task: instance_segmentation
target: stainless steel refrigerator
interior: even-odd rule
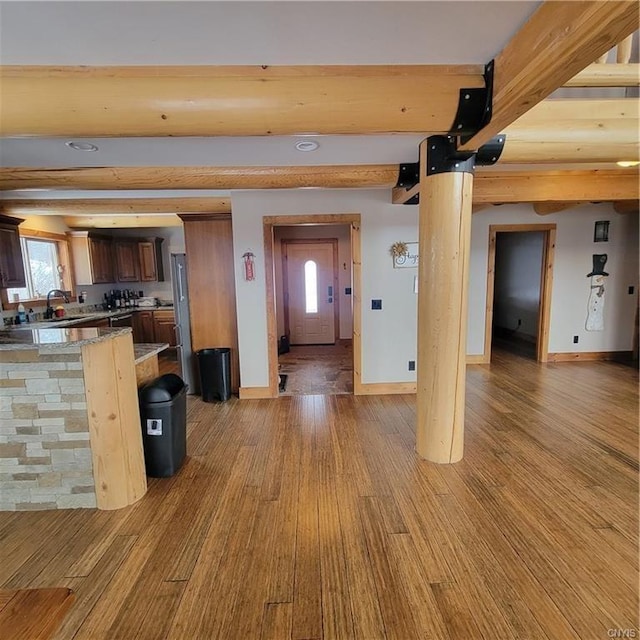
[[[191,339],[189,305],[189,297],[186,264],[186,256],[183,252],[176,254],[171,254],[171,270],[174,305],[177,356],[181,371],[181,376],[188,387],[188,393],[193,394],[198,393],[199,387],[196,364],[196,358],[191,346]]]

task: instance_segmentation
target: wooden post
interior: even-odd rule
[[[460,460],[463,456],[468,273],[469,264],[473,174],[456,170],[427,175],[425,162],[429,140],[425,140],[420,148],[419,267],[418,308],[417,426],[417,452],[425,459],[439,463],[452,463]]]

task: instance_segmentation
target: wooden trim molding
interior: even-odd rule
[[[210,221],[231,220],[232,218],[231,213],[179,213],[178,216],[183,222],[197,222]]]
[[[388,383],[361,383],[358,395],[381,395],[404,394],[416,394],[417,388],[417,382],[390,382]]]
[[[352,289],[353,319],[353,349],[354,395],[357,395],[360,388],[361,370],[361,315],[360,214],[317,214],[270,216],[263,216],[263,232],[265,255],[265,266],[267,322],[269,391],[272,397],[278,397],[278,362],[276,312],[275,298],[274,227],[316,224],[351,224],[351,234],[353,272]]]
[[[557,363],[583,361],[630,361],[633,357],[633,351],[602,351],[600,352],[557,352],[548,354],[548,362]]]
[[[493,314],[495,283],[496,233],[509,232],[545,232],[545,241],[543,247],[542,270],[541,274],[539,314],[538,319],[537,362],[547,362],[549,356],[548,350],[551,298],[555,247],[556,225],[552,223],[543,223],[539,224],[515,224],[489,225],[489,245],[487,263],[487,288],[485,308],[485,320],[484,351],[482,363],[490,363],[491,357]]]
[[[466,356],[466,365],[477,364],[490,364],[490,351],[488,357],[486,349],[484,354],[475,354]]]

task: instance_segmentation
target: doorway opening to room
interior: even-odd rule
[[[265,257],[267,264],[267,305],[269,336],[269,360],[270,386],[278,395],[352,394],[359,383],[360,332],[359,327],[360,252],[359,215],[354,214],[336,215],[280,216],[265,217]]]
[[[540,362],[548,361],[548,350],[550,311],[556,224],[534,224],[530,225],[491,225],[489,229],[489,250],[487,284],[487,313],[485,329],[485,357],[491,360],[494,349],[501,349]]]

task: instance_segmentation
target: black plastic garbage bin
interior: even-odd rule
[[[139,391],[139,399],[145,462],[147,475],[151,477],[168,477],[174,475],[182,465],[186,454],[186,396],[187,388],[183,380],[175,374],[165,374],[150,382]]]
[[[230,348],[207,348],[198,351],[197,354],[199,364],[202,400],[205,402],[226,401],[231,397],[231,377]]]

